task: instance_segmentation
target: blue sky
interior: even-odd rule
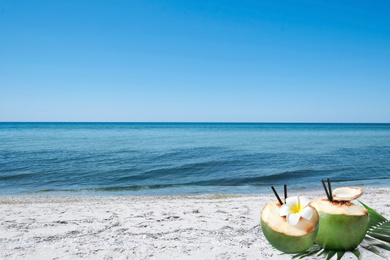
[[[390,122],[390,1],[197,1],[76,1],[70,0],[48,1],[20,1],[1,0],[0,5],[0,121],[72,121],[245,122]]]

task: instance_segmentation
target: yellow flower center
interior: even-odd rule
[[[292,213],[297,214],[295,213],[300,213],[303,209],[300,204],[301,203],[297,203],[297,204],[292,205],[291,210]]]

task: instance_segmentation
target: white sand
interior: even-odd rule
[[[260,225],[260,212],[267,202],[274,200],[274,195],[264,195],[238,196],[214,195],[199,197],[100,197],[66,196],[0,196],[0,259],[174,259],[291,259],[290,255],[280,255],[279,251],[273,249],[263,236]],[[359,199],[390,219],[390,209],[389,188],[365,188],[365,194]],[[297,192],[288,195],[305,195],[312,199],[325,197],[322,191],[302,194]],[[380,259],[375,255],[361,249],[363,259]],[[380,250],[389,258],[390,253]],[[350,254],[344,259],[354,259]]]

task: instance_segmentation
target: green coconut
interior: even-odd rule
[[[320,217],[319,226],[319,230],[315,242],[323,248],[327,250],[338,251],[349,251],[355,249],[365,237],[368,227],[369,219],[368,210],[352,203],[348,201],[334,200],[331,202],[327,199],[319,199],[310,203],[317,211]]]
[[[266,238],[272,246],[281,251],[287,253],[297,253],[308,249],[313,243],[316,237],[318,230],[319,216],[316,210],[312,206],[313,212],[313,217],[309,220],[302,218],[299,221],[297,225],[291,225],[286,222],[286,217],[280,217],[280,209],[281,205],[277,200],[266,205],[262,211],[261,216],[261,227]]]

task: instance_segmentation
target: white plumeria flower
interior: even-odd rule
[[[286,219],[288,223],[292,225],[296,225],[299,221],[301,216],[302,217],[308,220],[310,220],[311,219],[313,214],[312,209],[308,206],[310,202],[309,198],[303,197],[298,197],[294,196],[296,197],[290,197],[286,199],[286,204],[283,204],[280,209],[280,216],[286,216]]]

